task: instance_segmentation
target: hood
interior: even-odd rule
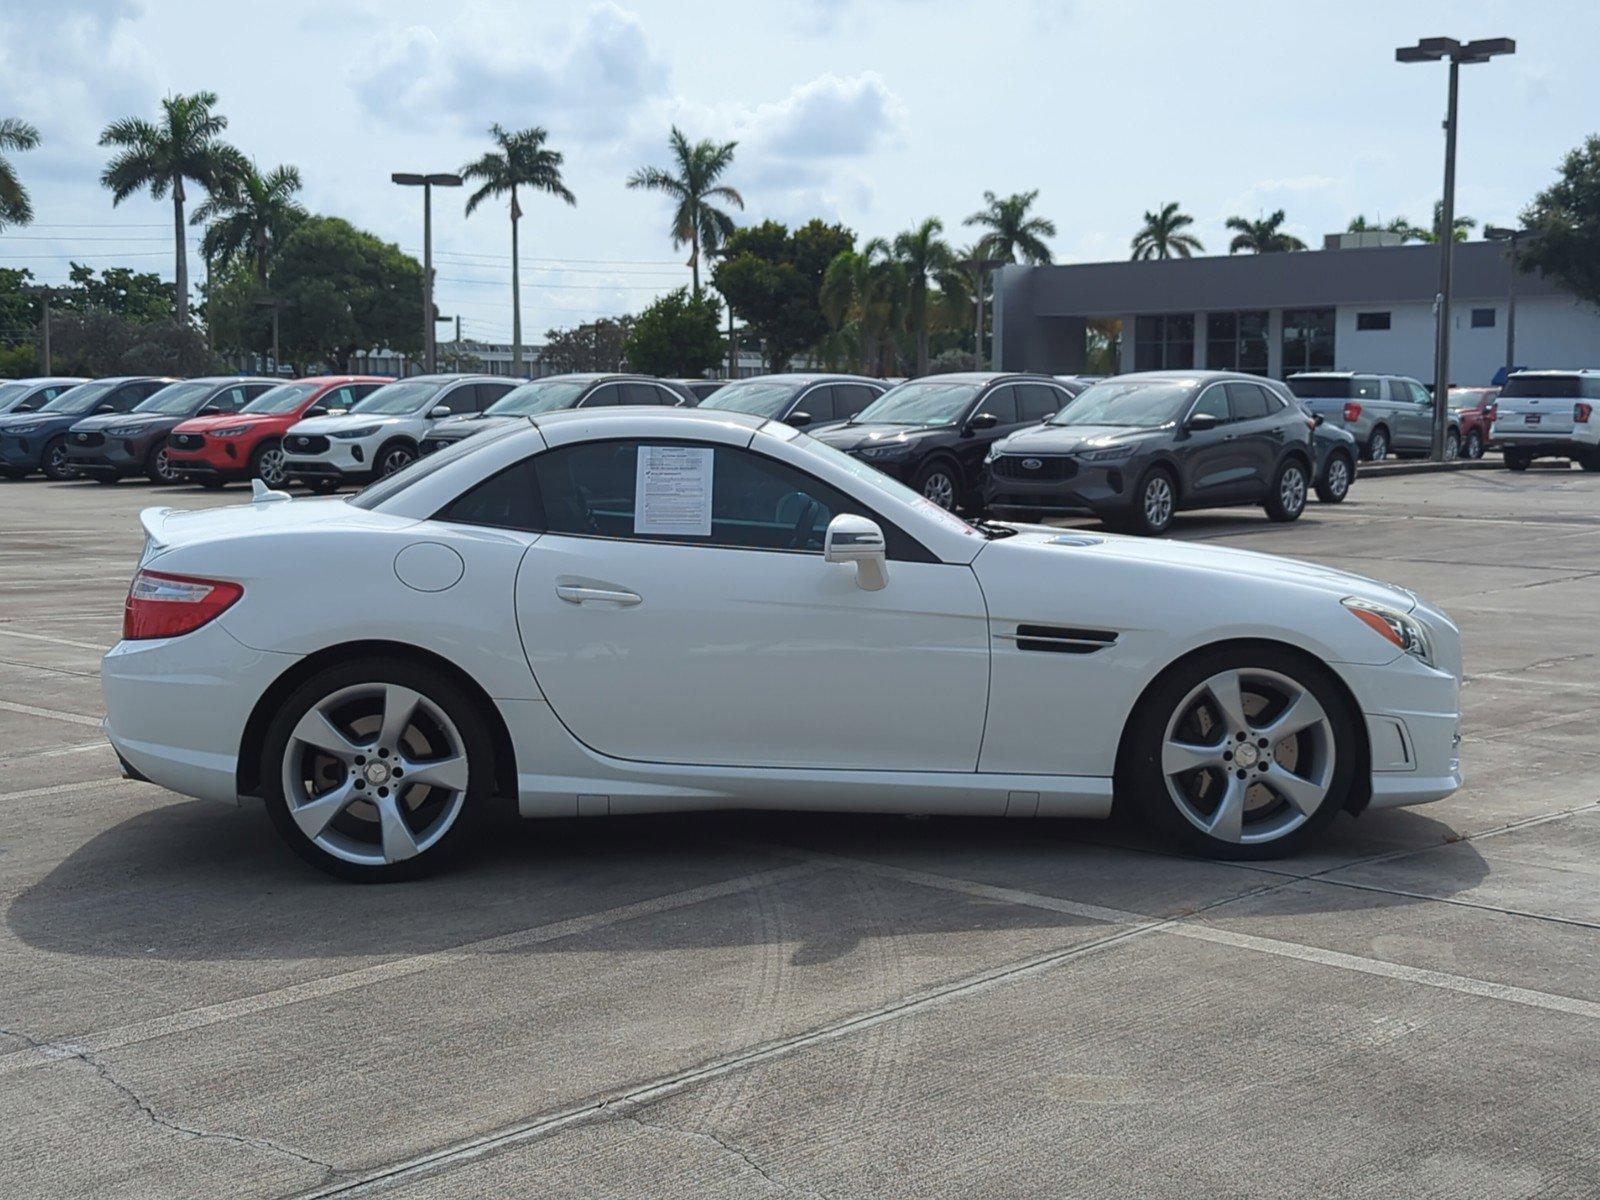
[[[1130,444],[1135,446],[1153,438],[1170,436],[1170,427],[1145,427],[1037,424],[1017,431],[1001,439],[996,445],[996,451],[1004,453],[1025,453],[1032,452],[1061,454],[1081,450],[1089,451]]]
[[[848,450],[899,443],[911,443],[931,433],[953,431],[954,427],[949,425],[930,425],[914,426],[895,424],[848,423],[817,430],[812,436],[837,449]]]
[[[185,419],[177,430],[186,433],[203,433],[218,429],[288,421],[292,422],[294,418],[292,414],[243,414],[238,412],[230,414],[215,414]]]
[[[187,419],[180,415],[153,413],[124,412],[93,415],[81,419],[73,425],[74,430],[101,431],[113,428],[144,429],[164,424],[173,425]]]
[[[1172,569],[1200,571],[1226,579],[1291,584],[1312,588],[1337,597],[1356,596],[1408,612],[1417,606],[1417,597],[1409,590],[1371,578],[1301,560],[1211,544],[1023,525],[1018,536],[986,545],[985,554],[1006,546],[1035,552],[1042,547],[1068,554],[1094,554],[1117,558],[1125,562]]]
[[[0,431],[24,431],[36,428],[51,427],[57,429],[65,428],[86,419],[83,414],[32,411],[27,413],[14,413],[0,414]]]
[[[527,420],[523,417],[480,414],[466,414],[442,420],[433,426],[428,434],[428,438],[443,439],[460,439],[486,430],[500,427],[519,420]]]
[[[289,431],[297,434],[327,434],[374,426],[386,426],[413,419],[407,415],[391,415],[346,413],[344,414],[310,418],[297,422]]]

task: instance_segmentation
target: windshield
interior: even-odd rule
[[[729,384],[701,402],[699,407],[703,409],[730,411],[772,418],[779,417],[798,390],[794,383],[769,380],[749,380]]]
[[[121,384],[119,380],[103,380],[80,385],[65,392],[39,410],[43,412],[72,414],[87,412]]]
[[[1527,397],[1564,399],[1581,397],[1580,379],[1575,376],[1545,376],[1513,375],[1507,381],[1500,394],[1502,398],[1514,398]]]
[[[591,381],[579,380],[551,380],[547,379],[524,384],[513,389],[485,410],[485,415],[504,416],[526,415],[569,408],[587,388]]]
[[[397,382],[380,387],[360,401],[349,410],[351,414],[374,415],[408,415],[418,411],[446,385],[436,380],[412,380]]]
[[[157,413],[171,415],[189,415],[199,409],[203,403],[218,387],[213,381],[175,383],[162,388],[135,407],[133,411],[143,413]]]
[[[313,383],[282,384],[268,390],[240,409],[240,413],[261,414],[281,414],[292,412],[317,392],[322,385]]]
[[[850,423],[876,423],[906,425],[953,425],[979,390],[977,384],[931,380],[920,380],[899,385],[889,390],[854,417]]]
[[[1106,381],[1094,384],[1051,419],[1050,424],[1068,426],[1096,425],[1101,426],[1154,427],[1176,420],[1193,393],[1193,384],[1189,382]]]
[[[0,412],[7,412],[31,390],[31,385],[16,383],[0,384]]]
[[[527,428],[526,423],[510,422],[502,426],[490,428],[444,447],[370,484],[346,501],[356,507],[371,511],[465,454],[474,453],[493,442]]]

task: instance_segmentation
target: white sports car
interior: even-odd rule
[[[1115,801],[1212,855],[1264,858],[1303,846],[1340,812],[1435,801],[1458,788],[1459,634],[1445,615],[1398,588],[1302,562],[1205,546],[960,520],[883,475],[783,424],[731,412],[623,408],[546,414],[458,443],[346,499],[295,500],[259,489],[254,504],[199,512],[145,511],[146,548],[128,598],[123,639],[103,660],[107,732],[130,774],[198,798],[260,798],[288,843],[311,863],[351,880],[411,877],[458,852],[486,807],[504,797],[530,817],[747,807],[1104,818]]]

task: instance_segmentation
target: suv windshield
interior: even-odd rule
[[[592,380],[553,380],[547,379],[519,385],[485,410],[485,415],[504,416],[526,415],[569,408],[589,386]]]
[[[349,410],[351,414],[376,415],[409,415],[421,409],[427,401],[437,394],[446,385],[436,380],[413,380],[397,382],[380,387],[360,401]]]
[[[38,411],[42,412],[71,414],[87,412],[97,404],[120,384],[120,380],[103,380],[80,385],[65,392]]]
[[[1581,397],[1580,379],[1575,376],[1529,375],[1513,375],[1507,381],[1501,393],[1501,398],[1515,398],[1528,397],[1566,399]]]
[[[1155,427],[1176,420],[1195,389],[1191,382],[1106,381],[1092,385],[1050,420],[1052,425],[1075,426],[1091,425],[1106,426]]]
[[[208,381],[202,382],[191,381],[171,384],[159,390],[136,406],[133,411],[143,413],[158,413],[170,415],[187,415],[193,413],[217,388],[216,384]]]
[[[312,383],[282,384],[265,392],[241,408],[240,413],[263,414],[282,414],[292,411],[318,391],[321,385]]]
[[[795,394],[797,387],[794,383],[769,380],[748,380],[727,385],[701,402],[699,408],[736,412],[773,418],[778,417]]]
[[[851,420],[851,424],[877,423],[903,425],[950,425],[954,423],[980,389],[977,384],[920,380],[895,386],[866,407]]]
[[[1288,386],[1296,397],[1323,399],[1347,399],[1351,397],[1353,380],[1348,377],[1295,377],[1287,380]]]

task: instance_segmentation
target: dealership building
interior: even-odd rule
[[[1333,235],[1321,251],[1029,267],[1008,264],[995,274],[994,359],[999,368],[1064,374],[1084,371],[1089,322],[1119,321],[1122,371],[1180,368],[1236,369],[1281,378],[1301,370],[1335,370],[1402,374],[1432,382],[1440,252],[1428,244],[1345,246],[1356,239]],[[1465,386],[1490,384],[1506,362],[1506,326],[1512,269],[1499,242],[1458,242],[1453,257],[1451,383]],[[1518,274],[1516,281],[1516,362],[1519,367],[1567,368],[1600,367],[1600,313],[1540,274]]]

